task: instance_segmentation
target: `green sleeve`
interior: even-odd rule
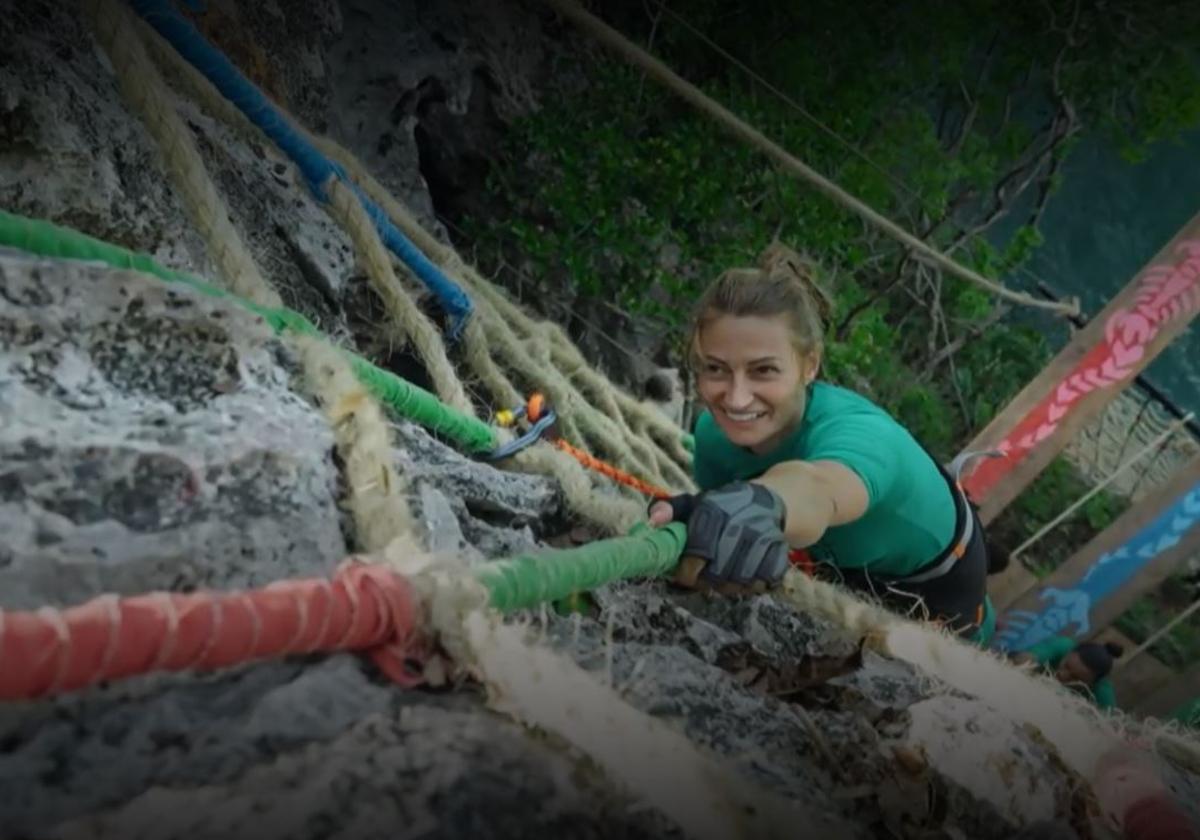
[[[868,494],[868,511],[881,499],[886,498],[905,468],[902,453],[907,450],[904,430],[883,413],[864,412],[834,417],[815,426],[810,433],[803,459],[807,461],[833,461],[848,467],[863,481]]]
[[[1097,706],[1103,709],[1113,709],[1116,705],[1116,701],[1114,687],[1108,677],[1103,677],[1094,683],[1092,690]]]
[[[1025,651],[1040,665],[1049,665],[1057,668],[1058,662],[1076,647],[1075,641],[1068,636],[1053,636],[1034,645]]]

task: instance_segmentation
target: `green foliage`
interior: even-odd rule
[[[1179,623],[1150,647],[1149,652],[1163,663],[1174,668],[1183,668],[1200,659],[1200,619],[1193,615]],[[1177,611],[1165,608],[1153,595],[1145,595],[1137,600],[1117,621],[1116,625],[1120,631],[1138,643],[1143,642],[1170,620]]]
[[[992,418],[1045,364],[1052,354],[1044,324],[1010,320],[993,329],[975,330],[997,305],[990,293],[952,277],[940,277],[937,316],[928,305],[933,289],[907,266],[902,282],[894,283],[900,248],[807,185],[778,170],[760,154],[623,62],[603,58],[575,68],[587,80],[546,99],[543,108],[513,125],[488,182],[492,212],[465,224],[485,266],[490,256],[518,262],[550,292],[563,284],[661,322],[678,352],[692,304],[704,286],[727,267],[750,265],[775,234],[817,260],[837,301],[823,374],[876,399],[940,455],[949,455]],[[748,4],[698,0],[687,5],[687,19],[796,100],[806,113],[778,102],[667,14],[653,25],[655,53],[789,151],[875,208],[947,247],[963,229],[986,225],[996,211],[1009,212],[1019,184],[1052,195],[1062,179],[1047,163],[1067,158],[1079,135],[1057,136],[1039,112],[1070,113],[1082,128],[1113,133],[1131,155],[1200,121],[1200,72],[1186,45],[1199,30],[1200,13],[1178,9],[1173,16],[1122,0],[1103,8],[1061,0],[1037,4],[955,3],[814,0],[804,4]],[[1060,460],[1013,507],[1007,531],[1018,541],[1087,489]],[[1033,216],[1003,246],[975,237],[954,252],[976,271],[1014,283],[1015,272],[1043,242]],[[602,16],[643,44],[653,26],[643,3],[615,0]],[[1074,536],[1103,527],[1120,506],[1100,495],[1076,518]],[[1020,162],[1049,143],[1054,150],[1034,178],[1026,178]],[[929,361],[956,338],[962,347],[934,368]],[[860,155],[828,137],[829,128],[853,145]]]

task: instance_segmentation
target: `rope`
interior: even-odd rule
[[[177,594],[161,592],[122,598],[107,594],[66,610],[48,607],[33,611],[0,611],[0,699],[11,700],[52,696],[104,682],[159,671],[214,671],[264,659],[319,652],[366,651],[393,680],[408,687],[420,683],[420,677],[409,672],[408,661],[424,651],[420,604],[406,576],[353,556],[339,566],[332,580],[308,579],[277,581],[263,588],[226,593]],[[662,528],[642,527],[629,536],[576,548],[521,555],[483,565],[471,573],[489,593],[490,607],[506,612],[527,608],[620,579],[663,575],[677,563],[684,544],[684,528],[678,524]]]
[[[418,602],[407,581],[381,567],[351,560],[341,564],[331,580],[305,579],[275,582],[264,588],[238,592],[179,594],[161,592],[122,598],[107,594],[67,610],[47,607],[34,611],[0,611],[0,700],[24,700],[52,696],[105,682],[152,672],[213,671],[264,659],[319,652],[366,651],[386,675],[405,687],[420,682],[409,670],[409,662],[422,656]]]
[[[642,494],[661,499],[669,498],[672,494],[665,489],[649,483],[633,475],[618,469],[573,446],[562,438],[551,441],[552,445],[576,459],[582,465]]]
[[[381,551],[395,540],[403,540],[412,533],[413,524],[409,509],[403,497],[404,483],[395,469],[390,431],[382,411],[354,375],[352,365],[330,345],[310,336],[296,336],[292,341],[300,353],[307,387],[318,399],[333,430],[348,490],[347,506],[355,523],[356,547],[365,552]]]
[[[523,435],[494,451],[490,457],[495,460],[506,458],[526,448],[535,441],[544,437],[554,446],[572,457],[582,465],[640,493],[658,498],[670,498],[671,492],[647,482],[630,473],[618,469],[573,446],[558,436],[555,429],[557,413],[547,406],[543,395],[535,393],[525,404],[514,410],[505,410],[497,413],[496,422],[503,427],[510,427],[523,417],[528,419],[532,425]]]
[[[1108,486],[1127,470],[1147,455],[1165,444],[1178,430],[1186,425],[1195,415],[1189,411],[1184,417],[1173,422],[1157,436],[1145,445],[1127,460],[1120,464],[1107,476],[1082,495],[1055,517],[1044,525],[1009,554],[1010,562],[1024,553],[1043,538],[1059,524],[1085,505],[1089,500]]]
[[[0,210],[0,245],[47,257],[87,261],[98,261],[115,268],[135,270],[168,282],[178,282],[207,295],[226,298],[258,314],[278,333],[290,333],[324,338],[319,330],[301,314],[284,308],[272,309],[251,303],[184,273],[165,268],[148,256],[135,253],[75,231],[45,221],[30,219]],[[446,407],[433,394],[348,351],[339,350],[350,362],[355,375],[370,393],[397,413],[454,442],[470,453],[490,452],[497,444],[496,431],[486,423]]]
[[[678,825],[682,836],[699,840],[728,840],[733,837],[778,840],[800,836],[824,837],[853,836],[855,831],[841,818],[821,813],[804,799],[775,795],[694,742],[671,722],[637,709],[623,697],[624,692],[601,675],[588,673],[565,656],[540,645],[531,645],[522,628],[499,622],[493,616],[476,611],[461,616],[452,612],[438,622],[438,630],[455,630],[454,658],[487,683],[491,704],[526,725],[539,727],[588,758],[590,764],[600,769],[609,783],[633,800],[647,803]]]
[[[129,0],[135,10],[149,24],[275,143],[300,169],[315,196],[325,201],[325,186],[331,181],[344,181],[345,173],[310,144],[302,133],[218,50],[212,47],[196,29],[170,6],[169,0]],[[385,244],[429,288],[452,319],[448,335],[455,340],[471,316],[472,308],[469,298],[400,233],[379,208],[359,191],[355,190],[356,196]]]
[[[935,215],[937,211],[935,205],[900,177],[879,164],[854,144],[808,111],[795,99],[779,89],[745,63],[719,45],[677,12],[669,8],[660,0],[655,0],[660,11],[668,15],[731,64],[739,68],[754,81],[790,107],[852,154],[889,180],[903,192],[916,201],[919,206],[931,215]],[[1036,283],[1047,284],[1027,266],[1023,264],[1016,267],[1017,271]],[[987,242],[986,237],[981,233],[971,233],[968,241]]]
[[[684,526],[676,523],[660,528],[654,528],[641,524],[628,536],[599,541],[569,549],[553,549],[483,564],[475,575],[489,591],[489,604],[502,613],[532,607],[564,598],[576,592],[589,591],[611,581],[664,575],[677,565],[686,537]]]
[[[354,380],[348,364],[333,349],[311,337],[317,330],[298,316],[270,311],[283,309],[280,297],[266,282],[234,226],[186,126],[175,112],[166,86],[138,37],[136,20],[120,3],[104,0],[89,3],[87,9],[99,41],[109,55],[124,95],[139,113],[163,153],[168,175],[180,190],[191,215],[197,223],[232,290],[261,306],[275,330],[285,329],[299,353],[309,392],[325,406],[334,430],[336,447],[346,470],[346,505],[351,513],[357,547],[375,551],[411,532],[411,519],[406,502],[399,496],[400,482],[394,471],[390,434],[380,409]]]
[[[1112,673],[1116,673],[1127,667],[1131,661],[1149,649],[1162,638],[1200,609],[1200,599],[1197,599],[1148,637],[1133,650],[1113,663]]]
[[[476,294],[476,306],[481,307],[486,299],[515,342],[518,332],[528,339],[538,331],[539,326],[448,246],[439,241],[421,226],[412,212],[386,190],[356,159],[351,153],[329,138],[311,136],[312,142],[338,163],[363,190],[386,211],[390,219],[444,270]],[[597,396],[602,393],[610,394],[620,410],[614,417],[621,417],[628,423],[642,423],[655,435],[667,454],[682,465],[690,465],[691,437],[656,411],[632,398],[593,369],[559,329],[551,335],[551,354],[567,362],[567,369],[585,378]],[[586,409],[557,400],[563,419]],[[480,370],[472,358],[472,352],[487,352],[485,348],[468,344],[467,354],[474,370]],[[521,400],[508,395],[497,400],[506,406]],[[575,386],[565,382],[572,391]],[[682,477],[690,479],[685,471]]]
[[[553,463],[545,451],[515,459],[514,466],[553,475],[558,479],[570,506],[586,517],[618,533],[635,519],[634,509],[626,503],[594,500],[585,476],[562,461]],[[433,254],[444,267],[449,263],[464,267],[456,255],[427,234],[400,204],[369,175],[353,157],[334,142],[305,133],[307,137],[354,176],[419,246]],[[231,106],[199,71],[168,46],[156,32],[142,25],[150,47],[206,107],[212,114],[228,122],[245,135],[252,136],[255,129],[242,112]],[[610,393],[629,410],[632,405],[639,427],[658,423],[657,435],[670,441],[673,454],[685,464],[691,461],[685,446],[691,444],[690,435],[682,435],[680,429],[612,387],[605,378],[587,366],[579,353],[560,331],[553,332],[556,356],[562,353],[565,344],[577,369],[590,379],[593,391],[603,402]],[[520,402],[519,392],[494,362],[488,348],[491,337],[506,340],[504,319],[491,320],[489,332],[481,329],[476,317],[466,327],[466,357],[468,364],[500,405]],[[652,463],[685,488],[692,489],[691,476],[660,449],[630,430],[621,412],[616,413],[620,428],[603,415],[589,427],[604,448],[613,437],[629,436],[635,458],[627,457],[626,462]],[[577,440],[585,439],[572,419],[573,411],[564,412],[560,419],[565,432]],[[518,326],[535,326],[519,309],[508,304]],[[571,408],[595,411],[580,398]],[[478,283],[490,290],[490,284],[474,275]],[[519,359],[525,358],[518,343],[515,356]],[[435,351],[426,353],[427,363],[437,355]],[[561,383],[568,389],[574,388],[565,378]]]
[[[636,65],[692,105],[715,120],[740,139],[757,148],[787,170],[805,181],[839,205],[861,217],[946,272],[986,289],[998,297],[1026,306],[1045,310],[1069,317],[1078,316],[1078,305],[1038,299],[1028,294],[1014,291],[966,267],[929,245],[820,174],[675,73],[661,62],[571,0],[544,0],[548,5]]]
[[[226,298],[259,314],[276,332],[321,337],[319,330],[300,314],[283,308],[275,310],[251,304],[191,276],[165,268],[151,258],[45,221],[29,219],[0,210],[0,244],[46,257],[101,262],[112,267],[140,271],[167,282],[178,282],[209,296]],[[436,396],[348,351],[339,351],[351,364],[354,375],[369,393],[400,415],[453,442],[472,454],[491,453],[500,444],[496,430],[479,419],[459,413],[441,403]],[[644,517],[639,504],[597,493],[578,464],[543,444],[518,454],[509,462],[522,471],[553,476],[558,482],[571,509],[612,533],[621,533]],[[379,475],[384,487],[394,487],[399,483]],[[354,486],[372,487],[372,478]],[[386,463],[381,454],[373,459],[376,464]],[[366,534],[376,533],[373,525],[364,528]],[[369,539],[370,545],[378,545],[380,539]],[[479,328],[473,323],[467,329]]]
[[[205,236],[219,271],[236,293],[262,306],[277,307],[283,302],[262,276],[231,222],[215,185],[209,176],[189,130],[175,111],[167,88],[141,44],[133,25],[134,19],[119,0],[86,0],[85,9],[99,42],[113,65],[122,95],[140,117],[163,154],[168,175],[180,194],[191,218]]]
[[[404,336],[410,337],[424,362],[438,394],[443,401],[462,413],[474,416],[475,410],[449,360],[444,346],[433,323],[421,312],[402,287],[396,277],[386,250],[367,214],[357,200],[351,188],[339,181],[330,182],[330,208],[335,219],[350,236],[373,285],[388,310],[397,320]]]
[[[797,570],[788,570],[778,597],[802,612],[814,614],[867,639],[872,647],[886,655],[906,661],[954,688],[980,699],[1002,716],[1018,725],[1035,725],[1074,771],[1090,779],[1096,760],[1119,740],[1115,721],[1086,700],[1050,678],[1018,670],[1004,658],[928,624],[912,621],[829,583],[812,578]]]

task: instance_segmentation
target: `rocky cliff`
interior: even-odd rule
[[[259,318],[230,302],[134,272],[0,251],[0,609],[71,605],[100,594],[239,588],[330,572],[356,547],[333,430],[301,384],[299,359]],[[498,709],[474,681],[401,691],[362,658],[341,654],[292,658],[214,674],[141,677],[40,702],[0,705],[0,835],[7,837],[375,837],[678,836],[681,830],[642,797],[551,734],[521,725]],[[997,709],[906,664],[871,652],[844,630],[768,597],[716,598],[640,581],[603,586],[586,613],[523,615],[541,639],[618,692],[626,703],[679,731],[747,784],[804,808],[842,835],[868,837],[1103,836],[1086,783],[1066,766],[1041,732],[1012,724]],[[506,3],[416,3],[363,0],[246,4],[203,2],[192,17],[251,78],[310,127],[348,146],[435,231],[429,181],[453,198],[453,172],[438,156],[469,160],[508,114],[532,104],[551,43],[537,10]],[[215,279],[217,264],[164,173],[162,152],[122,99],[112,67],[74,3],[28,2],[0,22],[0,206],[148,253],[172,267]],[[422,381],[416,359],[378,339],[379,307],[347,236],[320,207],[286,159],[178,94],[175,103],[257,265],[285,302],[364,355]],[[426,547],[481,562],[582,537],[554,479],[503,471],[457,452],[410,423],[395,421],[393,456]]]

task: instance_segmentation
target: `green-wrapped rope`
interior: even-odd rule
[[[288,309],[264,307],[238,297],[193,276],[163,267],[147,255],[137,253],[52,223],[23,217],[0,210],[0,245],[48,257],[101,262],[112,267],[139,271],[169,282],[181,283],[209,296],[227,298],[256,313],[276,332],[322,337],[320,330],[301,314]],[[354,354],[345,351],[360,382],[377,398],[400,414],[459,444],[472,453],[491,452],[498,443],[493,429],[484,422],[456,411],[442,403],[435,395]]]
[[[653,577],[665,574],[677,565],[686,539],[686,530],[682,524],[674,523],[661,527],[638,524],[628,536],[599,541],[575,548],[554,550],[518,556],[485,564],[476,572],[477,578],[489,589],[491,606],[503,612],[526,608],[561,599],[581,591],[587,591],[612,581],[637,577]]]

